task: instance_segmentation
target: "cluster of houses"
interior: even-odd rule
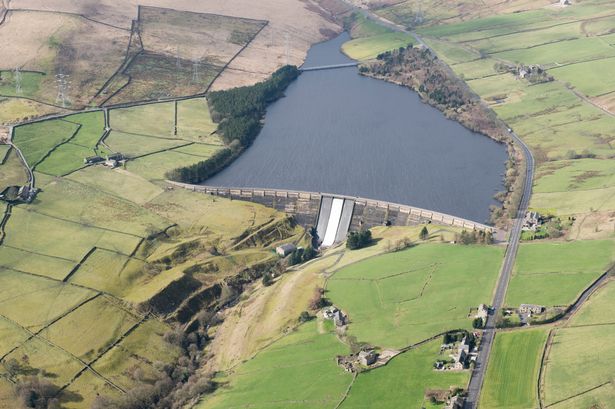
[[[97,155],[84,158],[84,164],[89,165],[101,164],[112,169],[117,167],[125,161],[123,154],[119,153],[116,153],[109,155],[105,158]]]
[[[460,342],[456,343],[455,342],[448,344],[442,344],[440,348],[440,355],[447,351],[451,351],[450,356],[453,362],[446,360],[437,360],[434,364],[434,369],[440,371],[460,371],[468,368],[471,362],[476,360],[477,354],[477,349],[475,345],[471,350],[469,338],[465,335]]]

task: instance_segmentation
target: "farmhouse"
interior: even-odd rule
[[[336,326],[340,327],[346,324],[346,316],[337,308],[333,306],[329,307],[328,307],[323,310],[323,316],[324,318],[329,320],[333,320]]]
[[[451,398],[448,403],[445,407],[445,409],[462,409],[465,405],[465,398],[462,397],[458,395],[452,397]]]
[[[94,164],[102,162],[105,160],[103,157],[99,156],[91,156],[84,158],[84,164]]]
[[[489,313],[489,309],[485,304],[481,304],[478,306],[478,310],[476,316],[475,314],[475,318],[487,319],[488,313]]]
[[[296,246],[294,244],[288,243],[277,247],[276,249],[276,253],[281,257],[285,257],[290,254],[294,251],[296,250]]]
[[[369,350],[367,351],[363,351],[359,352],[358,357],[359,362],[360,364],[365,366],[369,366],[375,363],[377,359],[377,353],[373,350]]]
[[[540,214],[536,212],[528,212],[525,217],[523,225],[522,230],[527,231],[536,231],[537,228],[541,225],[542,221]]]
[[[519,313],[522,314],[539,314],[543,312],[545,308],[544,306],[531,304],[521,304],[519,308]]]

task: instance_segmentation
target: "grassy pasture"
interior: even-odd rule
[[[69,354],[56,347],[51,346],[46,342],[38,338],[34,338],[29,340],[6,357],[5,360],[17,360],[21,365],[20,369],[21,375],[27,375],[33,367],[45,372],[41,376],[45,378],[56,385],[61,386],[69,382],[70,380],[83,366],[80,362]]]
[[[135,236],[87,226],[82,224],[60,220],[17,207],[12,210],[10,222],[6,227],[6,236],[4,244],[23,250],[55,257],[63,258],[67,260],[78,261],[93,247],[97,246],[129,255],[139,243],[140,238]]]
[[[129,162],[126,167],[128,171],[136,174],[151,181],[157,181],[166,180],[165,173],[178,167],[191,165],[199,162],[205,160],[205,157],[179,152],[175,150],[168,150],[170,151],[161,152],[153,155],[149,155]],[[185,148],[189,150],[190,146]]]
[[[78,128],[78,125],[64,121],[58,120],[52,120],[20,126],[14,129],[14,138],[13,142],[20,148],[29,166],[33,166],[40,162],[53,148],[71,138]]]
[[[140,205],[148,202],[158,195],[162,193],[162,189],[143,178],[137,175],[118,168],[112,171],[108,169],[98,166],[88,167],[70,175],[68,179],[90,187],[103,192],[111,196],[119,197]]]
[[[418,342],[440,332],[454,328],[468,328],[472,325],[467,315],[470,308],[483,302],[489,302],[501,262],[502,250],[496,247],[470,246],[460,246],[445,244],[422,244],[410,249],[379,256],[345,267],[335,273],[327,282],[327,298],[348,313],[350,318],[349,334],[362,341],[385,347],[399,348]]]
[[[545,378],[545,403],[549,405],[564,400],[564,402],[552,406],[558,409],[566,408],[596,407],[600,408],[608,406],[615,394],[615,390],[612,383],[604,386],[575,398],[569,398],[609,381],[612,382],[612,372],[604,362],[608,362],[613,359],[613,351],[608,340],[615,336],[615,325],[613,325],[613,296],[615,292],[614,282],[612,281],[591,296],[582,307],[571,319],[567,327],[556,330],[546,367]]]
[[[440,40],[433,38],[423,39],[446,63],[451,65],[464,63],[480,59],[480,53],[469,47],[464,47],[460,45],[446,41]]]
[[[167,150],[188,144],[189,142],[179,139],[146,136],[134,134],[125,133],[117,131],[112,131],[105,141],[114,151],[120,152],[126,156],[131,158],[135,158],[153,153]]]
[[[464,80],[468,81],[485,77],[499,75],[494,68],[496,61],[488,58],[473,60],[468,62],[464,62],[452,65],[451,67],[458,75],[463,76]]]
[[[583,191],[561,192],[538,193],[531,199],[531,207],[540,211],[553,213],[559,215],[580,215],[598,211],[607,211],[614,208],[615,204],[615,188],[611,187],[607,188],[597,189]]]
[[[319,333],[316,322],[312,321],[301,326],[296,331],[266,347],[252,359],[247,361],[229,372],[221,381],[228,382],[220,387],[211,397],[206,398],[195,408],[223,408],[248,406],[256,408],[313,408],[332,407],[338,403],[352,379],[350,374],[337,367],[334,361],[335,355],[348,353],[347,347],[337,340],[334,333]]]
[[[109,115],[110,126],[115,131],[145,135],[165,137],[173,138],[174,116],[174,103],[158,103],[126,108],[116,109],[110,110]]]
[[[0,153],[0,163],[4,158],[4,162],[0,164],[0,192],[9,186],[20,186],[25,184],[28,180],[26,171],[22,163],[14,149],[11,149]]]
[[[26,72],[28,71],[21,72],[21,92],[18,94],[16,90],[16,85],[14,71],[0,70],[0,95],[5,96],[19,96],[34,97],[39,90],[44,74],[36,72]]]
[[[5,246],[0,246],[0,258],[2,261],[2,266],[10,269],[47,277],[60,280],[64,278],[71,270],[76,262],[60,258],[47,256],[40,254],[36,254],[21,250]]]
[[[78,131],[70,141],[57,147],[44,161],[37,166],[37,170],[44,173],[57,176],[64,175],[84,167],[84,158],[88,157],[100,152],[97,148],[98,141],[104,132],[104,115],[102,111],[97,111],[72,115],[52,122],[61,121],[66,122],[80,126]]]
[[[589,325],[596,325],[610,323],[614,321],[613,314],[613,309],[612,302],[615,295],[615,283],[612,281],[591,296],[589,300],[583,305],[582,309],[577,312],[571,319],[569,325],[571,327]]]
[[[598,96],[615,90],[615,78],[609,75],[603,74],[615,71],[615,57],[569,65],[562,67],[553,69],[549,71],[554,77],[561,81],[569,83],[582,93],[589,96]]]
[[[480,404],[481,408],[492,409],[529,409],[538,407],[537,394],[537,385],[542,353],[547,336],[547,332],[541,329],[533,330],[509,332],[501,332],[497,334],[489,362],[481,395]],[[524,359],[519,359],[522,355]]]
[[[558,329],[554,337],[545,374],[545,403],[548,405],[579,394],[613,379],[612,369],[603,363],[613,359],[614,353],[608,342],[615,334],[615,325],[606,325],[566,328]],[[612,306],[608,310],[613,313]]]
[[[104,351],[128,330],[132,326],[138,322],[138,318],[125,310],[106,297],[98,297],[72,312],[53,324],[43,332],[41,336],[87,362],[91,361]]]
[[[495,53],[520,49],[527,49],[552,43],[564,42],[578,39],[582,37],[581,24],[577,22],[567,24],[559,25],[535,31],[520,32],[507,35],[481,39],[470,43],[472,47],[482,52],[490,54]]]
[[[168,325],[156,320],[150,319],[145,321],[140,325],[124,339],[119,344],[122,350],[126,351],[131,354],[137,355],[152,362],[161,361],[170,361],[179,357],[180,353],[180,348],[170,344],[163,340],[163,336],[169,329]]]
[[[614,258],[614,246],[612,240],[585,240],[587,241],[564,242],[528,243],[521,244],[513,274],[509,286],[505,304],[511,306],[517,306],[522,303],[530,303],[550,306],[571,304],[588,285],[605,271]]]
[[[356,13],[352,15],[353,19],[353,24],[350,29],[350,33],[352,38],[356,38],[371,37],[383,34],[390,33],[391,30],[365,17],[365,15],[361,13]]]
[[[138,285],[141,280],[143,273],[142,269],[143,263],[136,259],[132,259],[127,256],[119,254],[102,249],[96,249],[70,278],[69,282],[92,288],[95,288],[112,294],[118,297],[122,297],[131,290],[133,286]]]
[[[92,291],[68,285],[47,279],[31,276],[8,269],[2,267],[0,277],[0,314],[7,317],[32,331],[37,331],[49,322],[65,313],[72,308],[96,294]]]
[[[615,49],[605,42],[603,38],[582,38],[574,40],[565,41],[528,48],[501,52],[493,54],[498,58],[520,63],[530,64],[553,65],[568,64],[581,62],[593,59],[615,57]]]
[[[39,195],[39,199],[30,209],[45,215],[64,219],[81,224],[88,228],[106,229],[129,235],[144,237],[152,233],[152,230],[162,230],[172,223],[154,214],[150,211],[129,201],[114,197],[99,191],[95,188],[65,179],[54,179],[44,186],[43,190]]]
[[[469,379],[469,372],[438,372],[433,370],[433,364],[438,356],[441,339],[430,342],[416,349],[411,350],[392,359],[386,366],[359,374],[341,408],[399,408],[403,407],[420,408],[431,403],[423,396],[427,389],[448,389],[453,386],[464,387]]]
[[[110,397],[118,396],[121,393],[111,386],[101,378],[88,369],[70,385],[66,388],[65,392],[59,395],[60,402],[63,408],[70,409],[89,409],[93,400],[99,395]]]
[[[177,102],[177,136],[184,139],[188,139],[208,143],[222,144],[220,138],[212,134],[216,131],[217,125],[212,121],[208,105],[206,99],[201,98]]]
[[[547,162],[538,169],[537,177],[533,191],[537,193],[564,192],[579,190],[601,189],[615,186],[615,164],[611,160],[593,159],[579,159],[574,160]]]
[[[393,33],[380,34],[375,36],[364,38],[358,38],[347,42],[342,45],[342,51],[350,57],[356,60],[369,60],[375,58],[378,54],[411,44],[414,40],[412,35],[404,33],[392,32]]]
[[[4,355],[11,351],[13,348],[18,346],[24,342],[30,336],[26,331],[10,321],[0,317],[0,339],[3,341],[0,345],[0,355]]]

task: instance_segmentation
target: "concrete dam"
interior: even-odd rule
[[[305,227],[316,227],[319,238],[323,246],[328,246],[344,241],[349,231],[357,231],[363,228],[368,228],[385,225],[400,226],[408,226],[432,222],[462,228],[468,230],[478,230],[494,232],[494,227],[446,214],[420,208],[377,200],[333,194],[287,190],[244,188],[226,188],[187,184],[168,181],[171,185],[202,193],[237,200],[249,201],[267,206],[286,213],[294,217],[297,223]]]

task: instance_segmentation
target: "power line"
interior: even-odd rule
[[[200,68],[201,60],[198,56],[193,59],[193,69],[192,82],[195,83],[200,83],[201,81],[200,72]]]
[[[69,74],[58,73],[55,77],[56,77],[56,81],[58,92],[56,99],[56,103],[61,103],[62,107],[65,108],[69,102],[68,93],[70,86],[71,82],[69,80]]]

